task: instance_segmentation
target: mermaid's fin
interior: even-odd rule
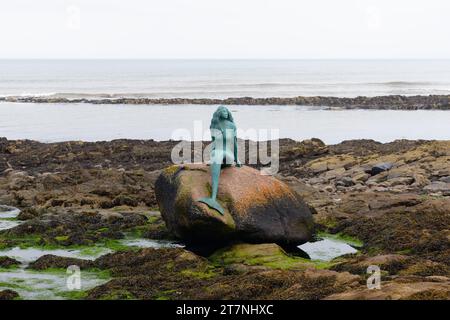
[[[210,208],[215,210],[219,212],[222,215],[224,215],[224,210],[222,206],[214,199],[210,198],[202,198],[197,200],[198,201],[207,204]]]

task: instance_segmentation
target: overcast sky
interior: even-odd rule
[[[450,58],[450,1],[446,0],[251,0],[40,0],[6,0],[0,2],[0,58]]]

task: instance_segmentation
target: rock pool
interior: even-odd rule
[[[353,254],[359,251],[355,248],[361,246],[361,244],[355,241],[348,240],[337,237],[339,236],[325,234],[321,234],[318,241],[312,242],[308,242],[298,246],[301,250],[307,253],[311,260],[330,261],[340,256],[347,254]]]
[[[83,297],[83,292],[108,281],[109,279],[107,272],[95,270],[81,270],[81,290],[68,290],[67,281],[72,273],[66,273],[64,269],[39,271],[27,269],[29,263],[34,261],[43,256],[48,254],[66,257],[93,260],[103,255],[113,252],[111,248],[97,246],[82,248],[66,248],[62,247],[49,249],[45,248],[31,247],[15,247],[0,250],[0,256],[6,256],[15,259],[20,262],[19,266],[11,268],[0,268],[0,291],[8,289],[16,291],[20,295],[21,299],[34,299],[53,300],[77,298]],[[183,247],[183,245],[169,241],[138,238],[129,236],[117,242],[123,246],[137,248],[154,248]],[[22,222],[16,219],[21,210],[8,206],[0,205],[0,230],[7,230],[18,225]]]
[[[0,230],[6,230],[14,227],[20,224],[21,222],[16,219],[20,212],[20,210],[14,207],[2,205],[0,205]]]

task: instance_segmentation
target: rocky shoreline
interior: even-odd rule
[[[219,104],[228,105],[298,105],[350,109],[369,109],[392,110],[450,110],[450,95],[407,96],[395,95],[386,96],[345,98],[336,97],[316,96],[308,97],[302,96],[287,98],[274,97],[266,98],[241,97],[222,99],[194,98],[163,98],[159,99],[149,98],[114,98],[92,99],[81,98],[79,99],[69,99],[61,97],[23,97],[19,96],[11,97],[0,97],[0,102],[41,103],[78,103],[101,104],[132,104],[149,105],[160,104],[164,105],[179,104],[215,105]]]
[[[133,249],[117,246],[117,241],[132,233],[144,238],[174,240],[160,216],[154,189],[156,180],[164,169],[171,165],[170,152],[177,141],[158,142],[150,140],[116,140],[109,142],[79,142],[43,143],[27,140],[9,140],[0,137],[0,204],[21,208],[20,225],[0,232],[0,249],[17,247],[72,248],[106,245],[114,251],[95,260],[89,261],[46,255],[30,263],[29,268],[42,271],[60,269],[76,263],[84,270],[93,269],[108,273],[111,280],[92,289],[78,293],[71,298],[86,299],[428,299],[450,299],[450,141],[399,140],[384,144],[371,140],[354,140],[328,146],[318,139],[299,141],[284,139],[280,141],[280,168],[277,178],[285,182],[303,198],[312,212],[316,231],[333,235],[362,242],[358,252],[322,262],[306,259],[273,243],[252,244],[238,243],[204,254],[196,248]],[[381,290],[370,290],[366,288],[367,268],[370,264],[381,267]],[[0,254],[0,268],[14,268],[16,262]],[[12,288],[0,292],[0,299],[16,299],[17,295]]]

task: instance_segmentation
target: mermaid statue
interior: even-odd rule
[[[236,127],[231,113],[225,106],[219,106],[213,115],[210,127],[212,139],[211,161],[210,165],[211,169],[211,178],[212,192],[211,197],[206,197],[197,200],[200,202],[205,203],[209,207],[217,211],[223,215],[224,211],[223,207],[218,203],[217,198],[220,174],[223,167],[228,167],[235,163],[237,167],[241,167],[241,164],[238,159]]]

